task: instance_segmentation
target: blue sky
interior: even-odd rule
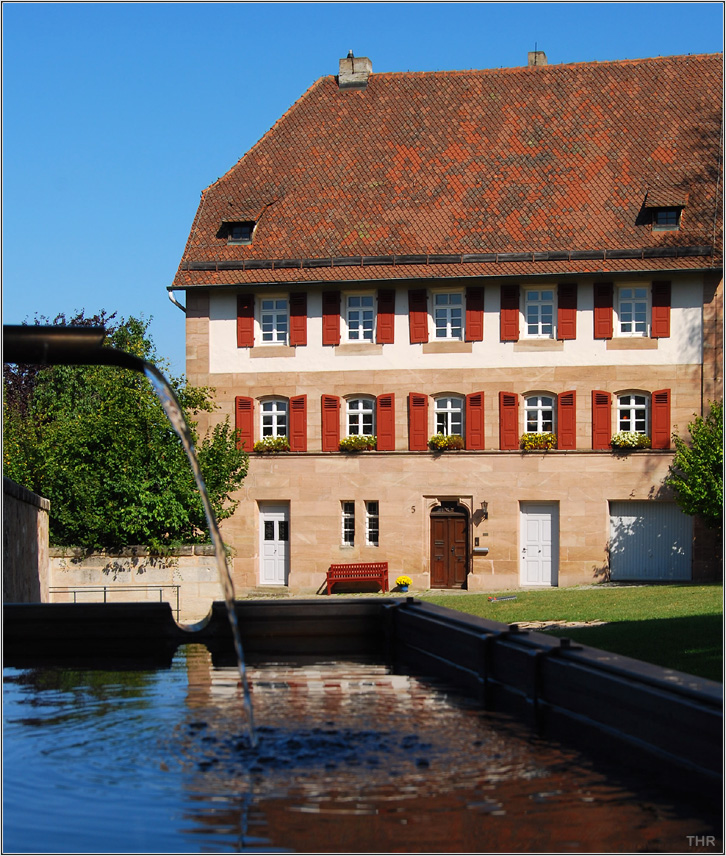
[[[202,190],[233,165],[318,77],[337,73],[337,62],[351,50],[372,60],[373,71],[423,71],[524,65],[529,50],[544,50],[550,63],[615,60],[660,55],[720,52],[723,48],[723,8],[721,2],[705,3],[49,3],[3,3],[3,322],[16,324],[40,314],[106,311],[152,318],[152,336],[174,375],[184,372],[184,315],[168,299],[166,288],[173,280]]]

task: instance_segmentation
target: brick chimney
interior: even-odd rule
[[[351,49],[346,58],[339,60],[339,68],[338,81],[339,89],[365,89],[367,85],[368,79],[372,71],[372,64],[369,58],[361,57],[355,58]]]
[[[545,66],[548,64],[547,59],[545,52],[541,51],[532,51],[528,53],[528,66]]]

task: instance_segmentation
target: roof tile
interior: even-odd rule
[[[688,247],[714,247],[714,224],[720,225],[720,133],[722,58],[718,54],[476,71],[371,74],[366,90],[339,90],[334,76],[319,79],[229,172],[204,191],[173,288],[249,282],[376,279],[513,274],[518,266],[527,272],[590,272],[718,265],[718,257],[690,256]],[[681,230],[654,233],[644,213],[646,202],[666,198],[688,201]],[[219,231],[223,220],[257,220],[253,243],[229,246]],[[215,271],[193,269],[207,262],[220,262]],[[510,261],[485,261],[495,254],[510,254]],[[222,269],[243,261],[255,263],[236,270]],[[673,257],[657,250],[670,247],[681,248]],[[552,261],[554,251],[567,254],[562,262]]]

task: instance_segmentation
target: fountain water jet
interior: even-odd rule
[[[254,749],[257,743],[253,711],[236,611],[234,607],[235,595],[234,587],[227,563],[224,545],[208,495],[187,422],[174,392],[161,372],[152,364],[134,355],[103,344],[106,334],[105,328],[95,327],[61,327],[17,325],[7,325],[3,327],[4,347],[5,362],[33,364],[106,365],[129,369],[143,374],[149,380],[187,455],[201,498],[214,550],[219,579],[224,595],[243,691],[244,707],[247,718],[250,741]]]

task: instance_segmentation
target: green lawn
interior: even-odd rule
[[[557,588],[531,591],[520,590],[485,594],[441,595],[428,592],[419,596],[423,600],[482,617],[506,623],[533,621],[603,621],[608,623],[587,628],[561,628],[550,633],[557,636],[566,636],[577,642],[718,681],[723,680],[723,584],[683,585],[635,585]],[[516,601],[488,602],[488,596],[516,595]]]

